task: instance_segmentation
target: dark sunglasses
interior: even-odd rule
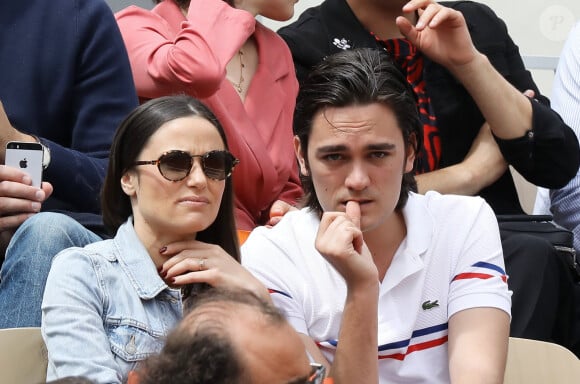
[[[239,162],[231,153],[225,150],[213,150],[201,155],[190,155],[189,153],[179,150],[173,150],[163,153],[157,160],[145,161],[136,161],[133,165],[157,165],[159,171],[164,178],[170,181],[176,182],[185,179],[190,173],[193,166],[194,158],[199,157],[201,160],[201,166],[204,173],[208,178],[216,180],[223,180],[230,176],[233,169]]]

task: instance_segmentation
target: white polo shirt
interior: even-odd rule
[[[507,285],[501,244],[496,218],[490,207],[481,198],[439,194],[429,191],[426,195],[411,194],[403,212],[407,228],[407,235],[397,251],[380,287],[378,313],[378,343],[379,375],[381,383],[393,382],[432,383],[449,383],[447,340],[447,320],[455,313],[464,309],[478,307],[496,307],[510,314],[511,300]],[[313,247],[319,223],[317,215],[307,209],[289,213],[272,229],[261,227],[254,230],[242,247],[242,263],[270,289],[274,301],[297,331],[308,335],[318,344],[328,360],[332,362],[339,331],[346,294],[346,286],[342,277]]]

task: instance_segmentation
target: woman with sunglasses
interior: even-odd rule
[[[157,5],[150,11],[133,5],[117,13],[116,17],[127,48],[138,95],[143,100],[178,93],[185,93],[201,99],[216,115],[224,127],[233,154],[241,160],[235,179],[235,214],[237,229],[250,230],[258,225],[275,224],[302,195],[292,144],[292,119],[298,87],[293,62],[289,49],[279,36],[256,20],[257,15],[284,22],[293,16],[295,0],[153,0]]]
[[[42,332],[48,351],[48,381],[68,376],[82,376],[100,383],[121,383],[138,362],[160,350],[169,331],[181,319],[185,300],[195,300],[195,293],[209,285],[237,290],[246,289],[267,298],[268,294],[265,288],[239,264],[239,252],[233,217],[232,172],[238,161],[229,153],[223,128],[213,114],[200,102],[188,96],[174,96],[152,100],[140,106],[126,118],[117,131],[111,148],[109,166],[102,194],[103,217],[106,225],[116,233],[115,238],[94,243],[83,248],[70,248],[59,253],[54,259],[46,286],[42,308]]]

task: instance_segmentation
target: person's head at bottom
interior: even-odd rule
[[[242,290],[236,291],[220,289],[212,289],[196,297],[188,313],[180,323],[169,335],[165,345],[160,354],[150,357],[141,364],[137,372],[130,376],[129,384],[258,384],[262,383],[275,384],[293,384],[322,383],[324,368],[309,362],[304,345],[298,334],[274,306],[248,291]]]

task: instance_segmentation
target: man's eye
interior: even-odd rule
[[[372,158],[377,159],[382,159],[387,157],[388,155],[388,153],[384,152],[372,152],[368,155]]]
[[[338,161],[343,159],[344,157],[340,154],[328,154],[323,156],[323,159],[327,161]]]

